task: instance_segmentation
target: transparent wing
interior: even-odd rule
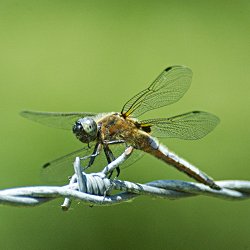
[[[54,112],[46,112],[26,111],[21,111],[20,115],[28,119],[42,124],[47,126],[64,129],[71,130],[73,125],[78,119],[88,116],[93,116],[97,115],[95,113],[85,112],[74,112],[70,113]]]
[[[144,155],[144,153],[143,151],[134,149],[132,153],[128,159],[119,167],[122,169],[124,169],[130,166],[136,162],[138,160]],[[111,145],[109,147],[113,154],[114,154],[115,158],[119,157],[125,150],[128,145],[128,144],[126,145],[123,143],[119,144]],[[121,173],[122,175],[122,172]]]
[[[59,183],[63,184],[67,184],[67,181],[74,173],[73,163],[76,157],[81,157],[89,155],[91,155],[94,149],[94,147],[85,147],[80,149],[79,149],[70,153],[66,155],[64,155],[46,163],[42,166],[41,174],[42,180],[46,182],[53,183],[53,182],[59,184]]]
[[[185,94],[189,87],[191,83],[192,75],[192,70],[184,66],[172,66],[165,69],[148,88],[140,92],[129,100],[123,107],[121,112],[124,117],[128,117],[132,113],[135,118],[150,110],[154,109],[171,104],[177,101]]]
[[[163,118],[147,120],[141,121],[142,129],[149,131],[151,130],[153,136],[160,137],[178,138],[181,139],[192,140],[199,139],[205,136],[215,128],[219,122],[219,118],[213,114],[201,111],[194,111],[168,118]]]
[[[74,173],[73,163],[76,157],[84,157],[92,155],[94,151],[95,142],[91,142],[89,147],[85,147],[75,151],[63,156],[44,164],[42,168],[41,174],[43,181],[51,183],[63,184],[67,184],[68,177],[72,176]],[[100,154],[96,156],[93,164],[90,168],[85,171],[87,172],[98,172],[102,170],[108,163],[103,149],[101,149]],[[134,150],[132,154],[120,167],[122,169],[128,167],[143,156],[143,152],[138,150]],[[126,148],[125,143],[121,144],[109,145],[111,151],[115,158],[116,158],[122,154]],[[90,158],[85,160],[81,160],[81,166],[85,168],[88,164]]]

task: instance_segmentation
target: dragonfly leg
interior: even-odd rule
[[[113,141],[104,141],[104,143],[109,145],[116,144],[120,144],[125,143],[126,144],[125,140],[115,140]]]
[[[93,153],[91,155],[80,158],[81,160],[85,160],[89,158],[90,158],[90,159],[87,166],[85,167],[84,168],[85,171],[87,169],[92,166],[90,165],[93,165],[94,161],[96,156],[99,155],[101,149],[101,145],[100,143],[96,143],[95,147],[94,148]]]
[[[104,148],[104,152],[108,163],[110,163],[115,160],[115,157],[110,149],[107,144],[103,144],[105,145]],[[119,176],[120,172],[120,168],[118,167],[116,167],[117,174],[117,178]],[[111,177],[113,173],[113,170],[108,177],[108,178],[112,178]],[[120,141],[119,143],[121,143]]]
[[[126,142],[126,141],[121,139],[121,140],[105,141],[104,142],[104,146],[105,144],[104,150],[108,163],[109,163],[115,160],[115,158],[112,152],[108,146],[109,145],[121,144],[125,144],[126,148],[128,146]],[[116,169],[117,173],[116,177],[118,177],[120,174],[120,169],[118,166]],[[108,178],[112,178],[111,177],[113,173],[112,171],[108,177]]]

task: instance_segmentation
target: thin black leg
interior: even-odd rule
[[[100,143],[96,143],[95,147],[94,148],[93,153],[89,156],[90,160],[89,159],[88,165],[83,169],[86,169],[92,166],[94,162],[95,158],[100,152],[101,145]]]
[[[105,144],[104,149],[104,150],[108,163],[110,163],[115,160],[115,157],[110,149],[107,144]],[[116,167],[117,174],[117,178],[119,176],[120,172],[120,168],[118,167]],[[108,177],[109,178],[111,178],[113,173],[113,170]],[[120,141],[119,143],[121,143]]]

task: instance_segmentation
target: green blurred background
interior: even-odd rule
[[[249,163],[250,159],[250,117],[249,113],[250,97],[250,1],[244,1],[61,1],[1,1],[0,2],[0,110],[1,114],[0,135],[1,173],[0,177],[1,189],[18,186],[42,185],[40,178],[40,164],[82,146],[69,132],[44,127],[19,117],[19,111],[26,109],[48,111],[91,111],[95,112],[120,111],[124,102],[134,94],[146,87],[166,66],[181,64],[189,66],[193,70],[194,74],[191,88],[181,101],[173,105],[148,113],[145,118],[169,116],[193,110],[202,110],[212,112],[220,117],[221,122],[214,132],[203,139],[197,141],[165,140],[161,141],[180,155],[189,160],[216,179],[250,179]],[[109,207],[97,207],[91,208],[83,204],[74,203],[71,210],[65,214],[60,208],[61,200],[33,208],[19,208],[0,206],[0,248],[5,249],[156,249],[250,249],[250,201],[233,202],[206,197],[198,197],[174,201],[141,197],[130,203]],[[176,179],[191,180],[184,175],[149,156],[145,157],[131,167],[122,172],[120,178],[141,183],[157,179]]]

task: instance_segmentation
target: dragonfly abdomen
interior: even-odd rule
[[[168,164],[175,167],[176,168],[180,171],[185,173],[191,177],[199,182],[209,186],[214,189],[221,189],[214,183],[213,179],[206,174],[201,171],[197,168],[187,161],[179,157],[179,156],[172,152],[168,150],[168,148],[160,144],[152,137],[150,137],[149,142],[147,147],[144,147],[143,151],[144,151],[152,155]]]

